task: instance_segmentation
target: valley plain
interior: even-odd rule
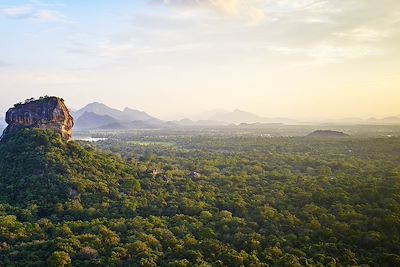
[[[12,144],[0,146],[3,157],[0,166],[5,166],[6,159],[16,162],[11,169],[1,169],[3,177],[19,177],[19,184],[12,180],[2,182],[0,237],[2,241],[0,260],[5,266],[15,265],[42,266],[46,264],[54,266],[179,266],[395,266],[400,262],[399,239],[400,200],[398,194],[400,187],[400,146],[399,127],[366,126],[338,127],[351,135],[347,137],[309,137],[305,134],[320,126],[296,126],[251,128],[243,126],[239,127],[168,129],[78,132],[73,135],[93,137],[92,142],[76,140],[64,145],[55,134],[30,130],[15,137]],[[36,163],[22,167],[27,158],[36,158]],[[25,150],[25,154],[18,154],[17,147]]]

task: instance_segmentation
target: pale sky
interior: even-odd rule
[[[314,118],[330,118],[400,115],[400,0],[141,0],[78,0],[60,1],[38,0],[0,0],[0,115],[9,107],[27,98],[43,95],[56,95],[64,98],[70,108],[79,108],[95,100],[120,109],[126,106],[142,110],[161,118],[168,119],[179,113],[190,114],[215,109],[233,110],[237,108],[269,117]]]

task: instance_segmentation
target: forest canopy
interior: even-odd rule
[[[400,167],[400,138],[374,138],[314,139],[298,137],[290,138],[268,138],[253,136],[175,135],[121,135],[93,144],[82,142],[64,142],[56,133],[40,130],[24,130],[0,146],[0,265],[11,266],[288,266],[400,266]]]

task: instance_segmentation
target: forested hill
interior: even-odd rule
[[[86,149],[73,142],[65,142],[60,135],[50,130],[26,129],[18,132],[8,140],[0,143],[0,202],[22,208],[34,208],[36,218],[42,217],[53,216],[60,210],[64,210],[64,216],[69,215],[73,218],[79,219],[85,205],[93,209],[93,215],[100,215],[104,207],[100,205],[104,201],[110,205],[117,201],[129,199],[133,193],[140,189],[140,184],[132,167],[110,155],[99,153],[92,149]]]
[[[0,266],[273,266],[400,266],[400,168],[400,138],[362,139],[279,138],[208,136],[140,136],[141,143],[137,143],[132,136],[109,139],[96,145],[103,151],[114,151],[112,153],[99,152],[90,145],[64,141],[54,132],[33,129],[20,131],[0,146]],[[142,142],[147,138],[154,143]]]

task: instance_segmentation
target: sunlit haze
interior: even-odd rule
[[[56,95],[64,98],[68,106],[76,109],[95,101],[120,109],[126,106],[145,111],[162,119],[176,119],[215,109],[232,110],[237,108],[264,116],[312,119],[400,115],[400,0],[291,0],[198,0],[108,1],[104,0],[88,1],[34,1],[2,0],[0,4],[0,81],[2,96],[0,100],[0,115],[15,103],[43,95]]]

